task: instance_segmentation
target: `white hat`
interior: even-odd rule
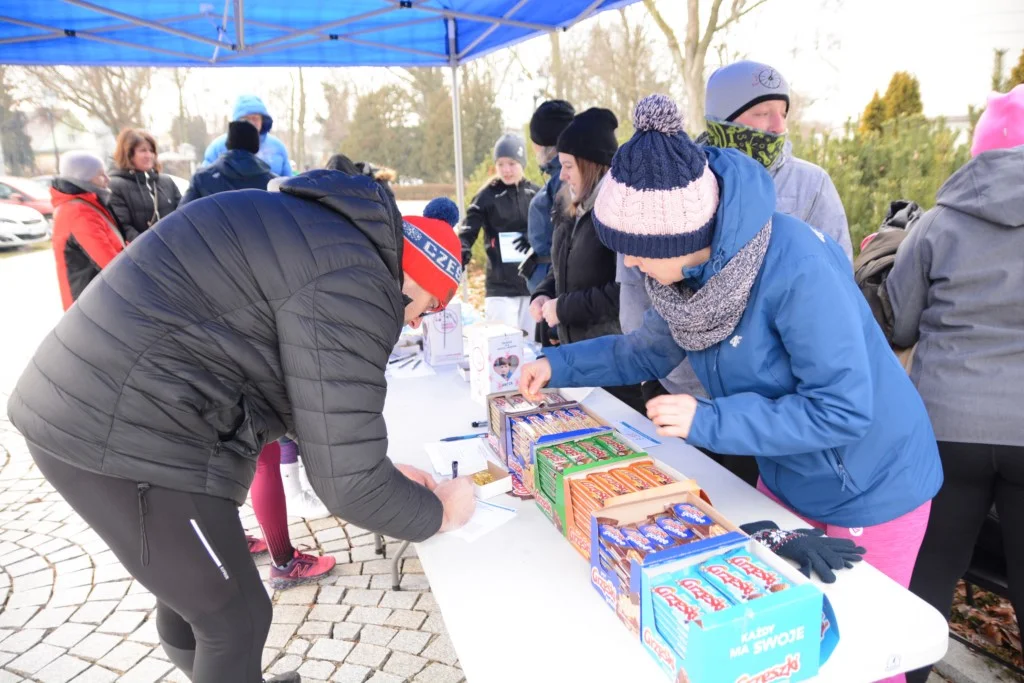
[[[61,155],[59,167],[59,175],[64,178],[84,182],[91,182],[94,178],[105,170],[103,161],[95,154],[85,151],[72,151]]]

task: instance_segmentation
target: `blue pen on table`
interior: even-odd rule
[[[440,439],[441,442],[448,442],[465,440],[484,437],[488,434],[485,432],[481,433],[457,436],[447,437]]]

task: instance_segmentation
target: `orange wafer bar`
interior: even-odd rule
[[[635,491],[619,479],[613,476],[608,472],[597,472],[587,477],[594,480],[598,483],[605,486],[617,496],[626,495]]]
[[[627,467],[621,467],[609,471],[610,475],[615,477],[636,491],[640,491],[650,489],[656,486],[643,477],[634,470]]]
[[[652,483],[655,486],[664,486],[672,483],[675,481],[650,462],[642,462],[630,466],[630,468],[637,472],[640,476]]]

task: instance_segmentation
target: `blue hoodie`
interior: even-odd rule
[[[683,269],[687,284],[697,289],[718,271],[772,218],[774,232],[742,318],[730,338],[705,350],[688,353],[692,366],[711,399],[700,399],[688,442],[718,453],[755,454],[764,484],[787,505],[809,519],[840,526],[865,527],[885,523],[913,510],[935,496],[943,481],[935,438],[921,398],[896,359],[853,280],[848,258],[838,245],[796,218],[776,212],[772,179],[760,164],[738,151],[706,148],[711,168],[720,182],[721,200],[716,217],[711,259],[701,266]],[[554,387],[627,385],[664,377],[688,355],[674,342],[667,323],[652,308],[640,329],[628,335],[610,336],[547,350]]]
[[[269,133],[273,125],[273,120],[262,100],[254,95],[242,95],[237,98],[232,114],[231,120],[238,120],[245,115],[254,114],[259,114],[264,118],[260,134],[261,143],[259,152],[257,156],[269,165],[271,172],[276,175],[288,177],[293,175],[285,145],[277,138]],[[211,164],[227,151],[226,144],[226,133],[213,140],[206,150],[204,156],[204,165]]]

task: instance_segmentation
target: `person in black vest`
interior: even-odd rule
[[[193,175],[190,186],[178,205],[182,206],[193,200],[221,192],[243,189],[257,189],[266,190],[268,182],[275,176],[271,171],[269,165],[257,156],[260,144],[259,132],[249,121],[242,120],[229,122],[226,143],[226,147],[228,151],[211,164],[199,170]]]
[[[563,184],[556,199],[552,248],[552,268],[534,291],[529,311],[536,322],[543,320],[552,328],[556,327],[560,343],[573,343],[602,336],[622,334],[619,319],[619,285],[616,281],[616,253],[602,244],[596,233],[592,211],[599,190],[605,178],[618,146],[615,133],[619,121],[608,109],[592,108],[578,114],[559,136],[557,144]],[[622,387],[605,387],[608,391],[638,411],[644,411],[639,384]]]

